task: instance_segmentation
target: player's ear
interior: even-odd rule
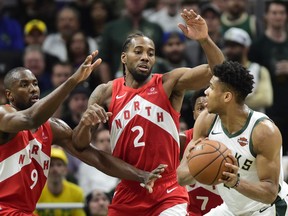
[[[10,90],[6,89],[5,88],[5,92],[6,98],[7,98],[9,102],[13,102],[14,100],[14,99]]]
[[[121,62],[124,64],[126,64],[127,60],[127,56],[125,52],[122,52],[121,57]]]
[[[233,94],[232,93],[228,91],[229,92],[225,92],[224,98],[225,102],[228,102],[232,100],[233,96]]]

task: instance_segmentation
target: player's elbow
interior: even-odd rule
[[[266,204],[273,204],[277,198],[278,196],[278,187],[275,186],[274,188],[274,186],[272,187],[267,188],[267,195],[262,197],[263,200],[260,201]]]

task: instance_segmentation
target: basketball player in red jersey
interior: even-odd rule
[[[223,203],[223,201],[218,192],[215,186],[210,186],[201,184],[195,181],[196,182],[190,185],[187,185],[188,195],[189,193],[189,199],[188,210],[189,216],[201,216],[209,212],[213,208]],[[204,94],[205,89],[202,89],[194,93],[191,103],[193,108],[193,117],[195,121],[201,112],[206,108],[205,105],[207,101],[205,93]],[[187,130],[180,134],[180,140],[181,152],[183,153],[188,144],[193,138],[193,127],[192,129]]]
[[[208,85],[209,80],[212,76],[210,68],[225,61],[223,55],[210,38],[205,20],[193,11],[183,10],[182,16],[186,25],[179,24],[180,28],[187,37],[199,41],[207,56],[209,65],[203,65],[193,68],[179,68],[164,74],[151,74],[151,70],[155,62],[155,47],[152,40],[140,33],[130,35],[124,43],[121,59],[124,69],[124,76],[104,84],[99,85],[90,96],[89,104],[97,103],[102,106],[106,105],[112,114],[109,120],[113,155],[143,170],[148,170],[160,163],[169,165],[162,174],[162,178],[156,181],[151,194],[147,193],[137,182],[122,180],[116,188],[114,196],[108,212],[108,216],[125,216],[129,215],[146,216],[172,215],[183,216],[187,214],[188,193],[186,189],[178,184],[176,176],[176,169],[179,164],[179,155],[180,151],[179,144],[179,114],[185,91],[189,89],[199,89]],[[80,123],[75,131],[74,144],[78,149],[85,149],[89,144],[91,133],[90,127]]]
[[[62,146],[69,152],[78,157],[87,163],[94,166],[108,174],[125,178],[132,179],[147,183],[150,176],[152,179],[151,184],[153,187],[153,182],[159,175],[164,170],[159,167],[155,169],[155,173],[150,173],[138,170],[132,166],[104,153],[91,148],[82,152],[77,152],[72,146],[72,130],[63,122],[58,119],[48,119],[55,111],[61,102],[76,85],[87,78],[94,69],[101,63],[101,59],[97,59],[93,64],[92,61],[97,55],[97,51],[87,57],[85,61],[75,73],[63,84],[50,94],[43,99],[39,100],[40,91],[38,85],[37,80],[31,71],[22,67],[15,68],[8,72],[4,79],[6,95],[10,104],[6,105],[0,106],[0,216],[30,216],[32,215],[47,178],[50,161],[51,144],[57,144]],[[96,109],[92,105],[87,112]],[[85,121],[84,117],[81,121]]]

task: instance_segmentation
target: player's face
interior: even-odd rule
[[[128,52],[123,52],[121,58],[122,63],[126,66],[126,73],[130,73],[134,79],[135,80],[140,83],[145,81],[151,75],[151,71],[153,66],[155,63],[155,48],[154,44],[152,40],[146,37],[138,37],[133,39],[132,39],[131,43],[127,51]]]
[[[210,85],[209,86],[205,91],[205,92],[207,99],[207,106],[206,106],[209,113],[215,113],[219,114],[220,111],[221,113],[221,104],[223,104],[224,94],[223,89],[219,80],[216,76],[213,76],[210,81]]]
[[[196,100],[194,108],[193,113],[194,120],[196,120],[200,114],[206,107],[207,100],[206,97],[202,96],[200,98],[199,96]]]
[[[40,91],[37,80],[33,73],[29,70],[25,70],[13,75],[14,79],[14,81],[12,81],[11,90],[8,90],[7,95],[10,102],[10,103],[14,105],[17,109],[22,110],[26,109],[30,107],[39,100]]]

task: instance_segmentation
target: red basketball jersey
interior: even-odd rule
[[[0,215],[34,215],[31,213],[35,210],[36,204],[40,196],[47,179],[49,168],[52,137],[52,132],[48,120],[46,123],[39,127],[35,133],[32,133],[28,130],[18,132],[14,138],[5,144],[0,145]]]
[[[162,75],[154,73],[152,79],[139,89],[134,89],[124,85],[124,78],[118,78],[113,81],[113,90],[111,102],[109,109],[114,115],[110,118],[111,140],[113,155],[140,169],[150,171],[154,169],[161,163],[169,165],[163,175],[175,171],[179,164],[179,138],[178,131],[180,114],[173,109],[162,85]]]
[[[190,216],[201,216],[207,213],[213,208],[219,205],[223,202],[222,198],[219,196],[215,186],[210,186],[201,184],[197,182],[197,183],[193,185],[187,186],[189,197],[188,211]],[[193,138],[193,128],[190,129],[185,131],[184,132],[186,136],[186,139],[185,148]]]
[[[114,157],[117,157],[142,170],[151,171],[156,168],[160,163],[169,165],[163,174],[162,172],[162,178],[156,181],[153,189],[153,193],[149,194],[145,189],[141,188],[139,183],[135,182],[122,180],[116,189],[108,214],[110,216],[116,216],[137,215],[142,216],[147,215],[154,216],[158,215],[163,211],[175,205],[189,202],[186,188],[179,185],[177,181],[176,170],[179,164],[179,156],[180,150],[178,130],[180,114],[173,109],[162,85],[162,75],[157,74],[153,74],[151,80],[139,89],[135,89],[125,86],[124,78],[120,78],[113,81],[113,89],[111,103],[109,109],[113,114],[109,121],[111,132],[111,143]]]

